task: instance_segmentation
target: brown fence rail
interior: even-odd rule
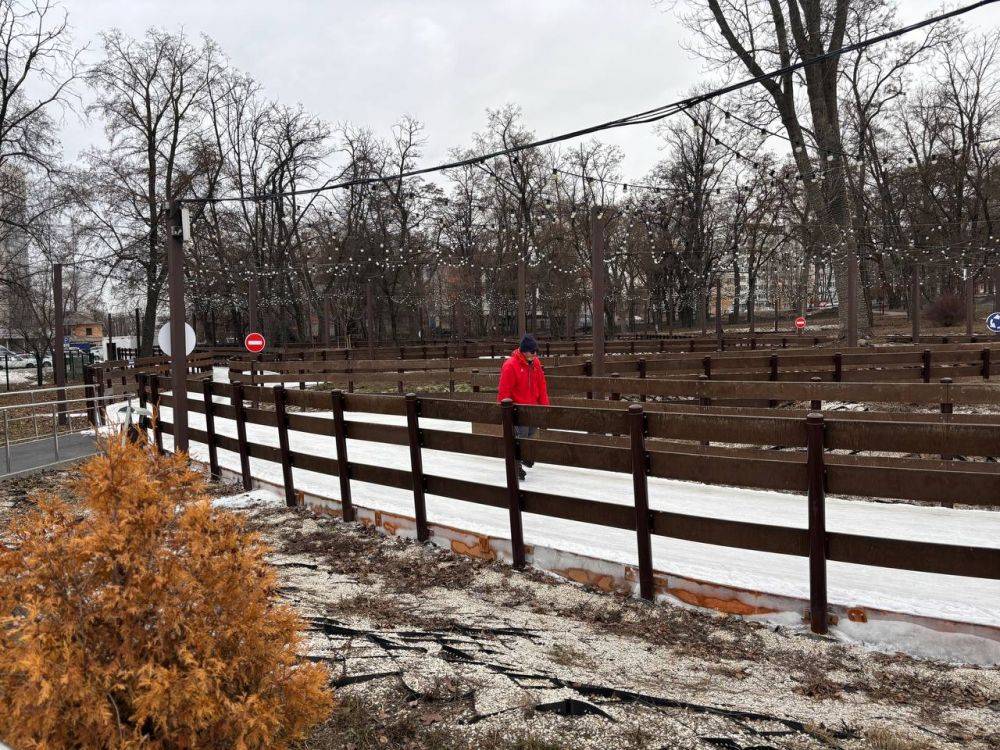
[[[258,360],[306,358],[323,360],[374,359],[403,359],[407,360],[440,358],[499,357],[506,356],[517,345],[517,341],[456,341],[452,342],[431,342],[423,344],[367,347],[364,343],[356,344],[349,348],[322,347],[311,344],[291,345],[274,348],[258,357]],[[706,352],[722,350],[783,348],[809,346],[820,346],[833,343],[837,338],[829,335],[764,334],[747,334],[716,336],[689,336],[681,337],[657,336],[610,339],[605,344],[606,353],[613,354],[688,352]],[[557,340],[542,339],[538,341],[540,354],[544,356],[562,355],[577,356],[592,352],[591,339]],[[209,347],[209,351],[219,358],[246,356],[246,351],[238,347]]]
[[[190,430],[191,438],[210,445],[211,472],[218,475],[217,448],[239,453],[244,486],[251,486],[249,458],[281,463],[287,504],[295,504],[294,468],[340,477],[345,517],[353,517],[349,483],[357,481],[412,490],[419,537],[427,539],[424,493],[509,509],[514,565],[524,565],[521,515],[526,512],[637,532],[640,594],[649,599],[654,595],[650,535],[810,558],[810,617],[813,630],[824,633],[827,627],[826,560],[950,575],[1000,579],[1000,549],[914,541],[826,531],[824,518],[825,492],[996,505],[1000,496],[1000,474],[992,464],[956,466],[947,461],[864,459],[830,454],[833,449],[908,451],[915,447],[993,455],[1000,453],[1000,435],[993,425],[842,420],[812,412],[804,418],[777,417],[735,419],[730,415],[648,413],[639,403],[613,410],[588,407],[527,407],[452,398],[348,394],[201,382],[202,400],[189,399],[189,410],[206,413],[207,430]],[[648,509],[647,476],[795,491],[807,494],[809,524],[806,529],[702,517]],[[627,473],[633,476],[633,507],[521,489],[515,465],[521,459]],[[423,448],[504,459],[506,467],[506,487],[426,474],[420,457]],[[346,439],[406,445],[410,448],[411,471],[348,461]],[[670,443],[681,440],[696,442],[718,440],[760,446],[779,444],[800,449],[780,457],[735,453]],[[553,430],[576,430],[625,440],[586,442],[516,437],[514,425],[531,425]],[[333,458],[289,449],[289,430],[335,437],[339,453]],[[501,427],[501,436],[458,433],[421,427],[421,418],[494,423]],[[344,418],[350,412],[371,412],[406,417],[407,426],[375,425]],[[278,447],[247,441],[247,423],[272,426],[278,431]],[[152,375],[142,392],[157,405],[172,405],[172,397],[159,395],[159,375]],[[217,434],[216,418],[234,419],[237,438]],[[333,419],[287,410],[288,406],[332,411]],[[156,443],[173,426],[158,419],[153,423]],[[247,408],[246,401],[274,405],[274,409]],[[229,396],[230,404],[215,403],[214,396]]]
[[[607,391],[603,386],[580,388],[578,377],[590,378],[592,363],[586,356],[562,356],[550,358],[545,366],[549,382],[562,392],[593,393],[634,394],[645,400],[649,395],[670,398],[703,397],[674,388],[633,384],[635,378],[654,382],[699,380],[771,383],[945,383],[960,380],[990,380],[992,361],[1000,349],[968,345],[952,345],[933,348],[869,348],[830,353],[807,348],[769,354],[726,352],[703,356],[669,355],[644,357],[618,356],[609,358],[606,365],[612,377],[623,378]],[[400,394],[409,388],[446,384],[451,393],[460,385],[476,388],[491,388],[501,359],[468,358],[352,360],[310,360],[304,359],[260,362],[246,359],[234,359],[229,362],[229,380],[253,384],[298,383],[303,390],[308,382],[335,384],[353,392],[356,386],[390,388],[394,385]],[[742,393],[738,396],[715,396],[716,400],[743,402],[754,399]],[[893,401],[908,403],[903,389]],[[770,405],[787,398],[779,394]]]

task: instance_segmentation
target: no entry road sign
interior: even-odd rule
[[[264,350],[266,345],[266,341],[263,335],[257,332],[252,332],[245,337],[244,344],[247,350],[252,353],[258,353]]]
[[[1000,333],[1000,312],[993,312],[987,317],[986,324],[989,330],[994,333]]]
[[[806,328],[806,317],[800,316],[795,319],[794,323],[796,328],[800,330]]]

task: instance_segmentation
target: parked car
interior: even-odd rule
[[[21,353],[16,355],[22,359],[22,364],[17,365],[24,368],[33,368],[37,367],[36,356],[32,354]],[[52,367],[52,359],[50,355],[45,355],[42,360],[42,367]]]
[[[10,369],[14,369],[23,368],[28,366],[32,363],[25,355],[0,346],[0,366],[5,366]]]

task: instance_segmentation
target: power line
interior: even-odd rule
[[[475,156],[427,167],[404,171],[394,175],[366,177],[334,183],[329,181],[318,187],[266,194],[208,197],[180,198],[181,203],[210,203],[260,201],[300,195],[310,195],[337,189],[396,181],[426,174],[478,164],[503,156],[514,155],[527,150],[581,137],[603,131],[631,125],[652,123],[685,111],[699,104],[770,79],[781,76],[850,52],[858,51],[944,20],[959,16],[993,3],[998,0],[981,0],[975,3],[860,41],[784,67],[697,95],[666,104],[649,110],[573,131]]]

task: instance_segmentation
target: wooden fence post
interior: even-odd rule
[[[641,405],[633,404],[629,406],[627,415],[631,446],[631,462],[633,481],[638,560],[639,591],[642,598],[651,601],[654,597],[654,586],[652,564],[650,510],[649,512],[647,475],[649,468],[648,455],[645,450],[646,418]]]
[[[344,393],[340,390],[333,390],[331,394],[339,482],[343,517],[345,521],[350,522],[355,520],[355,512],[353,506],[351,494],[350,473],[346,439],[345,402]]]
[[[953,378],[945,377],[940,380],[941,385],[945,386],[944,389],[945,393],[940,404],[940,413],[943,415],[949,415],[953,414],[953,404],[950,393],[950,386],[953,382]],[[954,460],[954,454],[942,453],[940,457],[943,460]],[[942,503],[947,507],[950,507],[954,504],[946,503]]]
[[[237,431],[238,452],[240,460],[242,484],[245,491],[252,489],[252,484],[246,426],[246,410],[243,384],[237,381],[232,384],[232,401],[235,411]]]
[[[834,369],[833,378],[834,382],[842,382],[843,376],[843,354],[837,351],[834,355]]]
[[[699,405],[703,407],[711,406],[712,401],[709,397],[702,395],[699,399]],[[706,382],[708,381],[708,377],[704,374],[700,374],[698,377],[699,381]],[[699,443],[703,446],[711,445],[709,441],[702,441]]]
[[[405,401],[411,468],[411,475],[414,500],[416,526],[418,542],[426,542],[429,538],[429,532],[427,524],[424,479],[421,450],[422,439],[419,427],[419,403],[415,393],[408,393],[405,397]]]
[[[827,577],[826,572],[827,540],[825,522],[824,416],[819,413],[809,413],[806,418],[807,444],[809,566],[810,574],[810,624],[812,632],[822,634],[827,633]]]
[[[478,384],[477,380],[479,373],[479,369],[472,369],[472,393],[479,393],[482,387]]]
[[[154,444],[157,452],[163,454],[162,432],[160,424],[160,410],[159,381],[159,375],[155,373],[150,376],[150,398],[153,415],[153,426]]]
[[[106,406],[105,397],[104,372],[102,368],[98,368],[95,373],[97,377],[97,382],[96,391],[100,408],[98,415],[100,421],[105,422],[103,418],[103,408]]]
[[[810,402],[810,410],[816,412],[820,411],[822,408],[822,399],[812,399]],[[821,382],[821,378],[818,376],[813,376],[810,378],[810,382],[815,383]]]
[[[137,373],[136,376],[138,396],[140,409],[145,410],[149,402],[148,391],[148,377],[146,373]],[[145,432],[149,427],[149,418],[144,415],[140,415],[139,421],[140,428]]]
[[[986,380],[990,380],[991,358],[991,350],[988,348],[984,348],[981,353],[981,359],[982,363],[981,370],[981,376]]]
[[[705,356],[702,360],[703,373],[706,379],[711,379],[712,372],[711,361],[711,356]]]
[[[250,384],[251,388],[254,388],[254,401],[253,406],[255,409],[259,409],[258,392],[255,387],[256,383],[255,375],[257,366],[255,361],[251,361],[250,374]],[[257,357],[259,361],[263,355],[258,353]]]
[[[930,383],[931,373],[931,367],[932,357],[931,350],[925,349],[922,354],[922,361],[921,376],[924,383]]]
[[[305,380],[300,380],[299,385],[299,390],[305,390],[306,386]],[[300,362],[305,360],[305,351],[301,351],[299,357]],[[300,367],[299,372],[300,376],[304,377],[305,369]]]
[[[592,377],[593,373],[593,364],[592,360],[588,360],[584,362],[584,376],[590,378]],[[593,399],[594,395],[593,389],[586,392],[586,397],[588,400]]]
[[[448,361],[449,381],[449,392],[454,393],[455,391],[455,382],[454,375],[455,369],[453,359],[449,357]]]
[[[769,356],[769,381],[774,382],[778,381],[778,357],[775,353]],[[777,400],[773,399],[769,399],[769,408],[775,408],[777,405]]]
[[[96,399],[96,386],[94,381],[92,365],[83,365],[84,396],[87,404],[88,420],[92,426],[98,427],[98,413]],[[143,404],[144,395],[140,395],[140,406],[144,405]]]
[[[205,410],[205,418],[209,457],[210,475],[213,480],[218,480],[221,476],[218,460],[216,440],[215,421],[214,422],[215,409],[212,379],[206,379],[202,381]]]
[[[287,408],[287,392],[283,384],[279,384],[273,391],[279,442],[279,449],[283,480],[286,506],[291,507],[297,506],[294,484],[288,427]]]
[[[511,542],[513,566],[518,569],[525,567],[525,557],[521,511],[521,495],[519,487],[518,466],[518,447],[514,433],[515,409],[512,399],[506,398],[501,403],[501,419],[504,448],[509,512],[511,531]]]
[[[621,392],[613,392],[609,394],[609,400],[616,401],[621,401]],[[620,378],[620,373],[611,373],[610,378]]]
[[[647,376],[647,362],[645,358],[640,358],[638,362],[638,377],[641,379],[645,379]],[[640,401],[644,403],[647,399],[647,396],[644,392],[640,396]]]

